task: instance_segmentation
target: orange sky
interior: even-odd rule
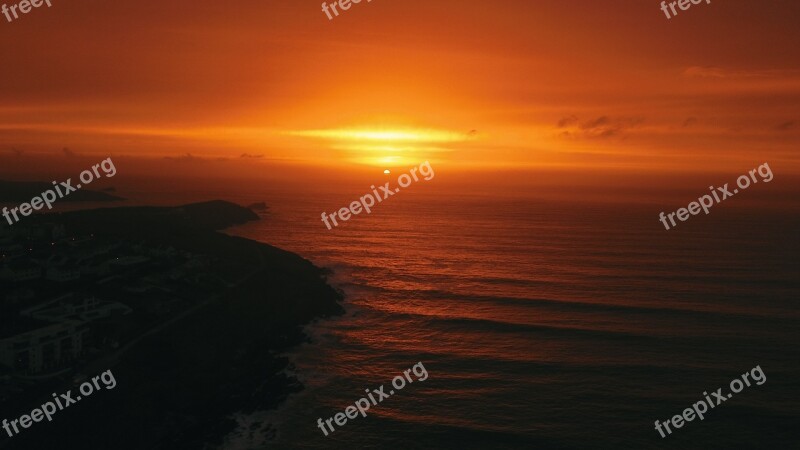
[[[797,144],[800,133],[800,1],[727,0],[697,5],[667,21],[656,0],[514,0],[499,2],[463,0],[376,0],[355,5],[332,22],[322,13],[319,0],[241,0],[234,2],[198,0],[53,0],[53,8],[41,7],[9,24],[0,15],[0,152],[61,153],[63,146],[81,154],[243,159],[249,164],[274,160],[317,166],[407,166],[427,159],[441,167],[487,170],[505,168],[571,168],[601,171],[741,171],[767,161],[780,172],[800,173]]]

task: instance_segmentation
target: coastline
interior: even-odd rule
[[[342,314],[342,294],[327,284],[324,270],[297,255],[269,245],[215,231],[257,218],[250,210],[225,202],[209,202],[174,208],[111,208],[41,216],[41,220],[55,220],[81,232],[106,234],[108,238],[146,239],[150,242],[163,242],[180,249],[209,255],[221,267],[240,275],[221,292],[204,292],[194,308],[156,331],[139,337],[136,343],[105,357],[101,364],[96,360],[84,365],[82,371],[91,374],[100,370],[113,369],[119,385],[67,411],[49,423],[41,423],[15,437],[0,440],[1,448],[128,449],[152,448],[193,449],[219,445],[224,437],[236,428],[233,413],[273,409],[291,393],[303,389],[299,380],[284,373],[290,365],[288,359],[277,355],[308,339],[301,328],[316,319]],[[270,433],[266,427],[256,432]]]

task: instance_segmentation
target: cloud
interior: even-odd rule
[[[683,71],[683,76],[694,78],[740,79],[767,78],[796,78],[800,75],[800,71],[796,70],[781,70],[777,69],[757,70],[739,70],[716,67],[690,66]]]
[[[259,159],[264,157],[264,155],[262,154],[252,154],[244,153],[240,155],[240,158],[248,158]]]
[[[588,122],[581,125],[581,129],[588,130],[600,128],[606,126],[609,122],[608,116],[602,116],[592,121]]]
[[[560,119],[557,126],[559,128],[563,128],[571,125],[577,123],[578,119],[576,116],[572,115],[567,117]]]
[[[197,163],[220,162],[225,162],[230,161],[230,158],[224,157],[201,157],[195,156],[190,153],[186,153],[185,155],[174,157],[164,157],[163,159],[180,163]]]
[[[692,126],[698,123],[698,119],[694,117],[689,117],[684,121],[682,125],[684,128]]]
[[[727,78],[733,75],[730,72],[720,68],[714,67],[708,67],[692,66],[684,70],[683,75],[688,77],[705,78]]]
[[[786,131],[797,128],[798,123],[796,121],[792,120],[793,121],[788,121],[780,124],[775,127],[778,130],[782,131]]]
[[[77,155],[77,154],[68,148],[66,147],[65,146],[62,150],[62,151],[67,158],[73,158],[79,155]]]
[[[780,74],[776,72],[772,73],[768,71],[750,71],[726,69],[718,67],[712,67],[692,66],[685,69],[683,73],[684,76],[698,78],[718,78],[722,79],[737,78],[745,78],[762,77],[775,76]]]
[[[568,129],[559,134],[564,137],[593,138],[605,138],[623,135],[627,131],[640,125],[645,119],[638,117],[626,117],[614,118],[604,115],[596,118],[579,124],[579,119],[574,116],[567,117],[559,121],[557,128],[561,129],[568,128]]]
[[[196,157],[189,153],[186,153],[185,155],[177,157],[165,157],[164,159],[177,162],[186,163],[193,163],[205,161],[207,160],[203,158]]]

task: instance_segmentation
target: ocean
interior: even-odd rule
[[[731,200],[666,232],[658,220],[661,203],[546,199],[531,192],[454,194],[443,195],[421,183],[330,231],[319,218],[323,211],[332,212],[362,194],[344,190],[301,196],[288,191],[248,194],[266,201],[271,209],[262,219],[227,231],[295,252],[332,272],[329,282],[346,292],[345,315],[307,326],[310,341],[287,355],[304,387],[277,410],[237,416],[240,428],[226,438],[225,450],[273,448],[300,449],[358,448],[373,449],[487,449],[800,448],[796,421],[800,403],[798,296],[800,292],[800,212],[797,208],[761,210]],[[744,389],[662,439],[653,422],[669,420],[719,388],[730,393],[729,382],[759,365],[768,381]],[[392,378],[422,362],[430,377],[414,381],[354,419],[325,436],[318,425],[382,385],[389,391]]]

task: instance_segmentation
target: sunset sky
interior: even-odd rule
[[[553,168],[648,171],[742,170],[767,161],[780,172],[800,173],[798,146],[800,129],[800,2],[733,0],[704,2],[667,21],[657,1],[517,0],[499,3],[461,0],[376,0],[355,5],[332,21],[321,11],[320,0],[161,1],[53,0],[52,8],[40,7],[9,24],[0,16],[0,154],[62,153],[64,146],[80,154],[127,155],[156,158],[223,158],[317,166],[403,167],[426,160],[452,169]]]

